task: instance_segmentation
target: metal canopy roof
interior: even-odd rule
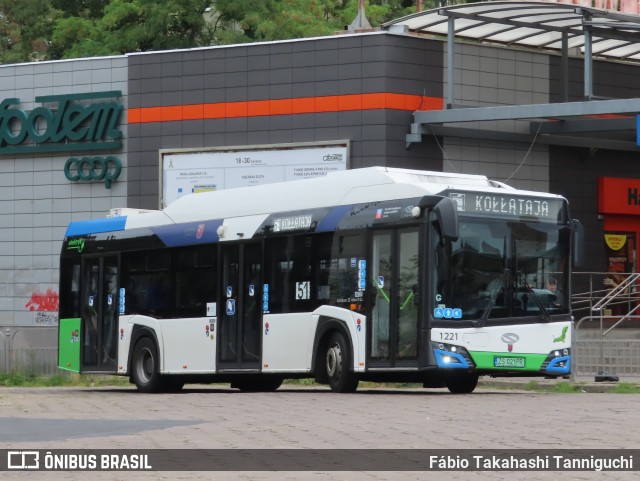
[[[410,132],[406,137],[407,145],[421,141],[424,135],[433,135],[520,142],[535,141],[539,143],[633,151],[640,151],[636,139],[636,115],[640,113],[640,98],[617,100],[594,99],[592,81],[593,57],[640,62],[640,16],[567,4],[530,1],[488,1],[482,3],[462,4],[420,12],[384,24],[383,28],[392,32],[398,30],[447,36],[447,52],[446,110],[437,111],[416,111]],[[456,106],[454,100],[454,61],[456,37],[500,44],[546,50],[558,50],[562,57],[560,71],[564,103],[523,105],[479,106]],[[584,74],[584,102],[568,102],[569,61],[567,52],[571,47],[583,50]],[[459,123],[507,120],[529,120],[531,134],[461,127]],[[616,114],[614,119],[601,118],[602,114]]]
[[[449,31],[449,19],[455,19],[454,33],[456,37],[481,41],[543,49],[562,50],[563,34],[567,39],[569,48],[585,49],[591,43],[591,55],[608,58],[640,60],[640,16],[561,3],[490,1],[480,3],[462,4],[420,12],[386,23],[382,27],[387,30],[394,26],[405,26],[410,30],[415,32],[440,35],[447,35]]]

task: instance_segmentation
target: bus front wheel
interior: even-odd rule
[[[157,349],[155,343],[147,337],[143,337],[136,343],[133,354],[132,361],[132,379],[138,390],[147,393],[159,392],[163,385],[159,370]]]
[[[359,382],[357,377],[350,369],[349,362],[350,356],[348,344],[341,333],[335,332],[330,337],[326,353],[326,374],[332,391],[342,393],[348,393],[355,392]]]
[[[446,384],[449,391],[455,394],[468,394],[473,392],[477,385],[479,376],[478,374],[466,372],[450,372],[446,378]]]

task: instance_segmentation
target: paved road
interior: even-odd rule
[[[472,395],[451,395],[445,390],[360,390],[354,395],[340,395],[321,389],[282,388],[274,393],[242,393],[224,387],[188,387],[180,394],[142,395],[128,388],[0,388],[0,449],[70,449],[85,448],[106,449],[175,448],[186,449],[237,448],[369,448],[392,449],[526,448],[531,449],[576,448],[640,448],[640,395],[593,393],[555,394],[480,388]],[[422,472],[169,472],[135,473],[95,472],[90,474],[90,480],[141,479],[333,480],[436,479],[499,479],[518,480],[541,479],[603,479],[603,473],[583,472]],[[0,473],[3,480],[41,479],[46,480],[87,479],[88,473],[66,472],[50,473],[30,472],[26,473]],[[634,479],[639,473],[609,473],[606,479]]]

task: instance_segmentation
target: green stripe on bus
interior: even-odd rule
[[[58,368],[78,373],[80,372],[80,334],[81,318],[71,318],[69,319],[61,319],[59,322],[59,343]]]

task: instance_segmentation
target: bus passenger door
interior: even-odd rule
[[[259,370],[261,363],[262,284],[261,243],[251,243],[249,244],[222,246],[221,264],[222,268],[221,296],[220,317],[218,333],[218,355],[217,364],[220,371],[248,370],[255,371]]]
[[[80,328],[81,346],[81,372],[116,372],[117,348],[118,308],[119,304],[118,295],[118,256],[89,256],[84,259],[81,271],[81,324]]]
[[[373,292],[373,308],[371,312],[369,362],[370,367],[410,367],[417,366],[418,333],[418,309],[417,302],[418,280],[418,230],[414,228],[373,232],[372,273],[371,281]]]

